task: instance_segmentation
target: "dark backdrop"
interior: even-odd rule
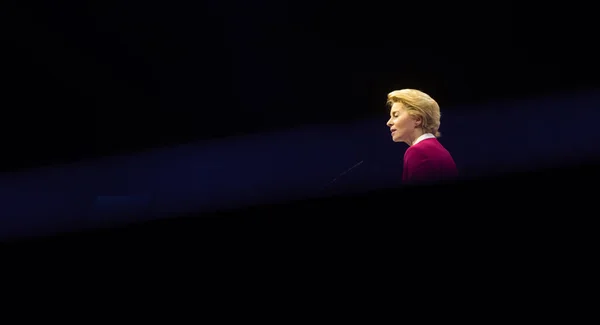
[[[506,1],[476,5],[470,3],[396,2],[392,4],[351,3],[331,1],[233,1],[191,2],[104,1],[100,4],[83,1],[8,1],[2,9],[5,37],[2,79],[6,82],[2,142],[4,171],[71,161],[182,143],[290,129],[295,126],[334,123],[385,115],[385,96],[389,90],[408,87],[419,88],[431,94],[448,110],[460,106],[477,110],[481,103],[592,87],[598,70],[595,59],[598,52],[593,46],[593,21],[584,7]]]
[[[443,106],[442,142],[452,151],[464,176],[475,177],[485,173],[561,164],[597,155],[599,149],[594,123],[598,112],[597,69],[593,12],[572,2],[568,5],[530,2],[465,3],[399,2],[382,4],[323,1],[234,1],[192,2],[105,1],[93,4],[87,1],[9,1],[2,4],[0,20],[3,24],[2,171],[1,179],[3,235],[82,226],[93,226],[104,221],[123,221],[146,212],[158,217],[193,209],[205,209],[398,186],[404,146],[391,143],[384,124],[387,119],[384,96],[393,89],[418,88],[432,95]],[[326,183],[361,160],[365,163],[327,189]]]
[[[350,122],[303,126],[288,130],[200,142],[136,153],[1,175],[0,180],[0,236],[46,233],[83,227],[93,227],[175,216],[187,213],[207,213],[252,206],[339,195],[359,194],[385,189],[398,189],[401,184],[402,158],[407,145],[392,143],[386,124],[387,116]],[[441,142],[451,151],[463,177],[469,179],[485,176],[503,176],[515,172],[533,172],[547,168],[568,167],[588,162],[600,157],[600,134],[593,127],[580,127],[600,117],[600,97],[597,93],[581,92],[489,104],[477,104],[478,112],[467,106],[449,107],[443,117]],[[555,203],[583,199],[571,205],[581,207],[592,193],[596,175],[592,173],[566,172],[557,169],[549,179],[533,182],[538,189],[528,191],[523,176],[519,182],[505,182],[502,186],[479,187],[467,196],[457,189],[436,197],[437,208],[450,204],[476,207],[482,198],[493,198],[501,204],[491,205],[492,209],[516,205],[511,213],[527,207],[517,203],[527,197],[543,199],[558,196],[558,202],[548,201],[534,209],[553,208]],[[368,212],[384,218],[377,210],[401,206],[405,209],[410,201],[405,194],[397,194],[386,203],[381,197]],[[353,199],[330,211],[351,211]],[[279,218],[292,218],[297,211],[281,209]],[[315,219],[321,210],[315,203],[309,212]],[[405,212],[397,215],[400,220],[413,219]],[[562,187],[560,177],[569,180],[572,185]],[[565,116],[564,109],[570,106],[578,108]],[[359,162],[359,166],[345,173]]]

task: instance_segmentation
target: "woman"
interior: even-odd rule
[[[390,128],[392,138],[394,142],[406,142],[409,146],[404,155],[403,181],[409,183],[427,181],[437,181],[456,177],[458,173],[455,163],[451,155],[440,143],[437,139],[440,135],[438,130],[440,126],[440,113],[439,104],[428,95],[420,91],[412,89],[403,89],[390,92],[387,97],[387,103],[390,108],[390,118],[387,123]]]

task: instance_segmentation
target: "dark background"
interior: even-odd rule
[[[188,142],[251,134],[303,125],[334,123],[385,115],[385,96],[390,90],[409,87],[421,89],[429,93],[448,109],[458,106],[476,110],[479,103],[592,88],[598,71],[593,37],[595,30],[588,10],[573,3],[568,7],[539,2],[436,3],[432,2],[356,3],[329,1],[236,1],[189,2],[105,1],[95,4],[85,1],[13,1],[3,5],[2,16],[5,33],[3,68],[4,87],[2,140],[4,171],[47,165]]]
[[[249,282],[261,286],[250,293],[265,292],[264,282],[249,276],[253,270],[271,278],[298,272],[288,278],[306,288],[324,278],[327,283],[310,294],[337,285],[344,294],[359,286],[403,293],[407,283],[436,286],[428,295],[454,284],[457,292],[480,298],[482,288],[496,296],[525,297],[528,309],[534,299],[518,290],[526,288],[550,299],[563,288],[588,288],[584,275],[596,235],[594,189],[600,174],[592,160],[576,163],[569,155],[598,155],[598,110],[595,11],[574,2],[553,4],[546,2],[398,2],[394,3],[306,1],[214,1],[194,2],[105,1],[95,4],[85,1],[4,1],[0,10],[3,34],[2,86],[2,172],[0,182],[0,237],[7,238],[117,225],[181,214],[191,218],[173,219],[45,241],[18,255],[19,263],[5,262],[6,268],[37,260],[35,280],[62,263],[49,254],[35,260],[39,248],[71,253],[78,275],[85,258],[96,272],[122,256],[117,269],[121,279],[127,267],[148,259],[153,264],[128,280],[159,270],[177,270],[176,281],[184,270],[212,272],[217,276],[203,277],[231,297],[216,279],[226,274],[228,283]],[[450,149],[463,173],[478,176],[479,170],[528,167],[525,173],[448,185],[388,190],[400,180],[402,149],[389,141],[385,96],[391,89],[420,88],[438,100],[443,110],[442,143]],[[222,209],[231,204],[253,204],[299,195],[322,198],[232,210]],[[321,186],[360,159],[366,162],[328,191]],[[386,296],[371,292],[354,300]],[[62,163],[75,163],[69,166],[33,169]],[[582,296],[568,292],[555,300]],[[373,191],[349,196],[347,190]],[[148,153],[110,157],[148,149]],[[198,206],[218,211],[198,213]],[[566,161],[576,166],[555,166]],[[329,200],[322,197],[343,193]]]

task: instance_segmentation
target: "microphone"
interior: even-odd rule
[[[360,161],[348,169],[343,172],[326,185],[325,188],[329,187],[331,184],[335,183],[338,179],[351,171],[355,168],[361,165],[364,161],[365,160],[362,160]]]

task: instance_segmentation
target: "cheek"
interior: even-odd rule
[[[407,127],[407,121],[405,120],[398,120],[396,123],[397,130],[398,129],[406,129]]]
[[[403,128],[408,129],[410,129],[414,127],[413,121],[409,118],[406,119],[402,122]]]

